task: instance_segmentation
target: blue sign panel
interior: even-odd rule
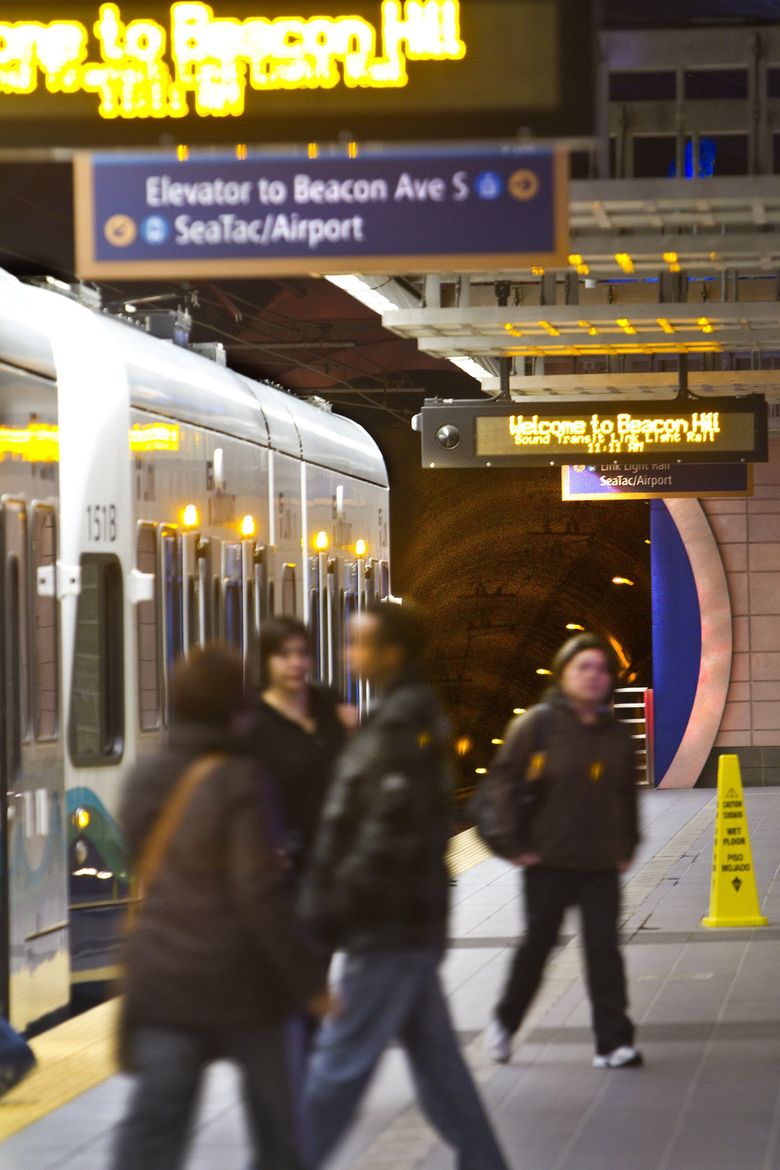
[[[568,220],[567,159],[557,151],[508,148],[359,153],[355,156],[194,155],[182,161],[162,153],[82,155],[75,161],[77,268],[83,278],[148,276],[241,275],[272,273],[402,272],[430,267],[460,271],[489,267],[566,264]]]
[[[615,463],[595,466],[563,466],[562,471],[562,500],[615,500],[687,497],[708,497],[751,496],[753,491],[751,465],[746,463],[724,464],[655,464],[640,466]]]

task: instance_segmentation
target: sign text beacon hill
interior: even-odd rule
[[[351,88],[398,88],[408,84],[407,62],[461,60],[467,51],[460,34],[460,5],[458,0],[382,0],[379,27],[356,15],[240,19],[219,15],[205,2],[172,3],[168,29],[153,19],[124,20],[119,3],[102,3],[91,31],[77,20],[0,22],[0,94],[33,94],[41,84],[54,94],[94,93],[99,98],[99,114],[106,119],[182,118],[192,113],[190,94],[198,117],[243,115],[248,88],[257,91]]]

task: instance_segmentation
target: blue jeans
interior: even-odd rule
[[[302,1101],[304,1134],[312,1163],[318,1167],[342,1138],[351,1121],[383,1051],[392,1040],[398,1040],[406,1052],[421,1108],[445,1141],[456,1151],[459,1170],[506,1170],[506,1164],[457,1043],[438,975],[439,950],[432,948],[409,950],[374,951],[348,954],[339,991],[344,1004],[342,1013],[326,1021],[317,1035],[311,1057]]]
[[[262,1027],[257,1025],[223,1026],[201,1030],[187,1029],[137,1028],[129,1034],[129,1048],[136,1081],[127,1112],[118,1129],[111,1164],[113,1170],[177,1170],[184,1165],[199,1082],[206,1065],[214,1059],[229,1059],[238,1065],[242,1075],[244,1103],[256,1161],[266,1170],[302,1170],[294,1108],[289,1082],[286,1026],[282,1023]]]

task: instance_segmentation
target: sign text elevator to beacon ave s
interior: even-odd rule
[[[666,462],[759,462],[767,460],[767,406],[763,395],[741,397],[687,398],[667,401],[562,403],[502,403],[426,401],[417,424],[422,436],[422,464],[428,468],[559,466],[618,459],[627,465]]]

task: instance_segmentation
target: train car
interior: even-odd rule
[[[115,812],[123,777],[138,753],[154,747],[168,720],[168,682],[176,657],[213,638],[237,646],[251,672],[263,620],[273,613],[295,614],[309,623],[316,648],[317,674],[359,707],[368,699],[362,680],[351,677],[345,652],[348,615],[369,600],[390,595],[387,474],[378,447],[358,424],[243,376],[68,297],[30,286],[0,271],[0,582],[2,873],[1,1006],[19,1029],[40,1022],[67,1005],[72,984],[104,980],[112,974],[113,947],[130,890],[130,875]]]

